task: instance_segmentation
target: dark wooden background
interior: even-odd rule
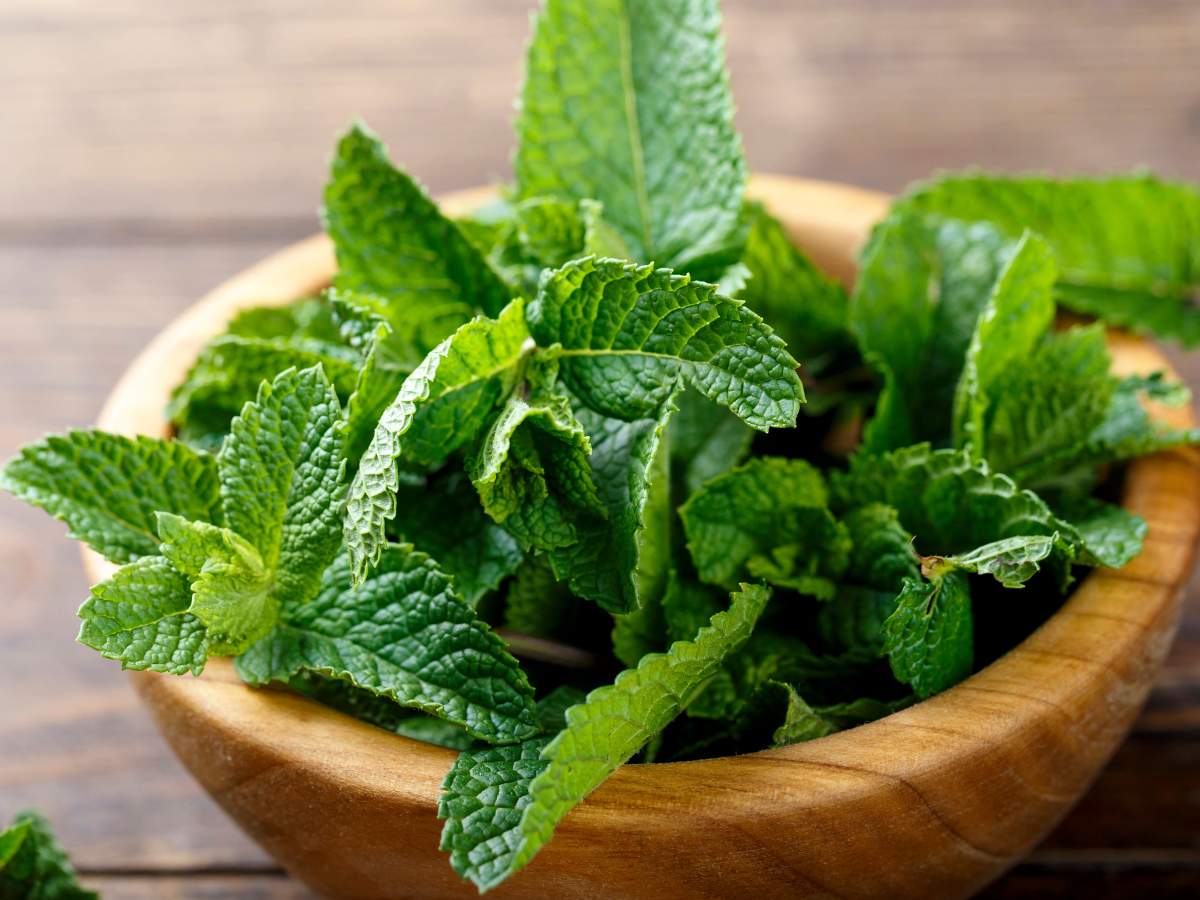
[[[511,143],[509,124],[532,0],[103,0],[0,0],[0,456],[49,430],[90,423],[110,385],[149,337],[209,287],[270,251],[313,231],[324,166],[338,130],[361,115],[388,139],[396,157],[437,191],[505,178]],[[1147,165],[1166,174],[1200,180],[1200,4],[1192,0],[991,0],[727,0],[727,32],[739,117],[752,167],[894,189],[941,166],[1098,172]],[[0,496],[0,818],[33,804],[49,814],[91,885],[116,898],[307,897],[225,818],[170,757],[116,667],[71,642],[86,587],[75,547],[49,518]],[[1135,733],[1082,804],[1046,844],[991,891],[994,897],[1200,896],[1200,583],[1172,655]],[[1177,356],[1191,383],[1200,386],[1200,361]]]

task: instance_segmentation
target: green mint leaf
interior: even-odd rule
[[[1039,346],[996,380],[988,408],[982,420],[984,457],[994,470],[1006,472],[1022,485],[1076,467],[1090,436],[1102,423],[1119,380],[1109,374],[1110,361],[1103,328],[1099,325],[1047,335]]]
[[[786,695],[786,710],[784,722],[775,730],[772,739],[772,746],[777,747],[808,741],[839,731],[838,726],[809,706],[792,686],[775,682]]]
[[[954,401],[953,428],[956,446],[969,446],[978,458],[986,455],[985,419],[995,394],[997,384],[1010,372],[1023,366],[1054,321],[1055,310],[1052,289],[1056,273],[1052,252],[1044,241],[1027,232],[1021,237],[997,279],[976,325],[967,353]]]
[[[396,513],[396,495],[399,485],[397,462],[402,456],[418,464],[433,465],[475,438],[510,391],[528,337],[522,301],[512,302],[497,319],[479,319],[466,324],[444,341],[407,377],[393,403],[383,412],[349,490],[344,533],[356,580],[361,582],[385,545],[385,525]]]
[[[79,610],[82,625],[78,638],[79,642],[95,649],[104,657],[120,661],[123,668],[156,671],[180,675],[188,672],[199,675],[210,653],[205,625],[189,611],[193,598],[189,579],[161,556],[146,556],[122,567],[109,578],[92,587],[90,597]]]
[[[754,428],[793,427],[804,396],[794,362],[781,339],[741,302],[717,295],[715,286],[659,269],[611,260],[584,259],[574,261],[543,277],[537,298],[528,308],[529,329],[539,346],[561,345],[561,377],[575,395],[588,406],[606,415],[628,420],[651,416],[684,382],[729,409]]]
[[[76,871],[44,818],[31,809],[17,814],[10,827],[0,833],[0,897],[10,900],[98,900],[99,896],[96,892],[84,889],[78,884]]]
[[[921,185],[900,201],[901,205],[966,220],[987,220],[1014,237],[1027,228],[1040,233],[1053,247],[1060,271],[1059,301],[1077,311],[1097,315],[1113,324],[1180,341],[1186,346],[1200,345],[1200,311],[1195,302],[1200,285],[1200,194],[1190,185],[1166,182],[1147,175],[1061,180],[1038,177],[1011,177],[972,173],[949,176]]]
[[[349,464],[355,465],[369,446],[380,418],[395,399],[409,373],[386,362],[384,346],[388,333],[385,326],[381,326],[366,356],[365,362],[359,371],[353,393],[348,398],[344,428],[345,456]]]
[[[1014,471],[1014,477],[1041,491],[1064,487],[1081,484],[1089,491],[1095,479],[1095,469],[1098,465],[1123,461],[1181,446],[1200,443],[1200,428],[1176,429],[1153,422],[1140,401],[1144,393],[1150,398],[1163,397],[1170,402],[1178,402],[1179,388],[1154,376],[1147,378],[1133,376],[1119,380],[1100,396],[1107,396],[1107,407],[1099,424],[1078,443],[1030,460]]]
[[[749,277],[743,289],[736,295],[762,316],[785,340],[790,352],[804,360],[827,353],[850,342],[847,330],[848,300],[844,287],[822,274],[792,242],[781,223],[757,203],[749,203],[746,210],[750,225],[742,262]]]
[[[534,375],[510,396],[473,452],[468,465],[470,476],[488,515],[518,539],[525,548],[549,550],[570,545],[577,540],[576,521],[583,517],[607,516],[594,483],[588,458],[592,448],[583,427],[571,411],[569,397],[554,388],[553,372]]]
[[[918,697],[924,699],[954,685],[970,674],[973,666],[973,622],[968,581],[965,573],[950,571],[930,582],[914,579],[906,580],[895,611],[885,624],[885,651],[896,679],[911,686]]]
[[[748,572],[778,584],[828,599],[832,596],[834,580],[844,572],[851,545],[844,527],[829,513],[827,487],[819,471],[804,461],[761,456],[710,481],[680,508],[688,548],[701,580],[726,586]]]
[[[970,551],[945,558],[937,557],[928,557],[923,560],[923,568],[939,571],[953,569],[983,575],[991,575],[1003,586],[1009,588],[1020,588],[1039,571],[1041,562],[1057,549],[1061,549],[1059,534],[1012,537],[992,542]]]
[[[191,518],[221,521],[216,464],[212,457],[176,442],[140,437],[125,437],[92,430],[49,436],[25,447],[0,470],[0,487],[22,500],[40,508],[67,524],[69,537],[84,542],[112,562],[123,563],[159,553],[154,514],[161,509]]]
[[[344,344],[343,338],[330,305],[323,297],[303,297],[282,306],[267,306],[251,307],[239,310],[230,321],[226,330],[227,334],[241,337],[266,339],[283,338],[330,344]]]
[[[391,164],[383,143],[362,125],[355,125],[339,142],[325,194],[324,222],[335,247],[338,264],[336,288],[373,293],[390,301],[389,320],[399,323],[411,307],[435,307],[442,318],[457,315],[461,325],[479,310],[490,316],[498,315],[510,298],[507,288],[453,221],[443,216],[421,187]]]
[[[677,403],[678,409],[668,425],[668,443],[671,459],[673,490],[678,498],[687,499],[708,481],[742,462],[749,451],[755,432],[727,410],[692,389],[680,393]]]
[[[158,520],[162,554],[174,568],[190,579],[192,602],[187,611],[206,626],[208,651],[217,655],[234,655],[243,651],[269,631],[278,619],[279,599],[271,570],[266,567],[258,550],[245,539],[228,529],[200,522],[190,522],[174,515],[160,514]]]
[[[394,302],[385,297],[363,291],[351,291],[332,288],[326,295],[344,341],[365,356],[374,346],[378,349],[379,362],[387,368],[411,373],[429,352],[467,321],[459,306],[446,307],[430,303],[398,309]],[[380,326],[386,331],[381,335]]]
[[[926,556],[945,556],[969,552],[992,542],[1010,538],[1061,535],[1061,562],[1069,562],[1071,554],[1085,550],[1081,536],[1068,524],[1058,519],[1036,494],[1019,488],[1008,476],[990,471],[984,463],[973,461],[963,450],[931,450],[928,445],[918,445],[877,456],[855,454],[848,471],[831,475],[831,490],[835,509],[849,509],[869,503],[884,503],[897,509],[900,523],[916,537],[916,550]],[[1087,553],[1079,553],[1079,561],[1088,563]]]
[[[918,558],[913,548],[913,537],[900,523],[897,511],[891,507],[877,502],[850,511],[842,519],[850,538],[851,552],[845,575],[837,587],[833,601],[822,606],[817,615],[817,629],[826,643],[844,650],[860,651],[869,656],[882,655],[883,624],[895,608],[895,599],[905,578],[916,578],[920,572]]]
[[[397,515],[389,527],[400,539],[434,558],[445,572],[453,577],[457,590],[470,605],[475,606],[486,593],[499,587],[502,581],[516,571],[523,560],[519,542],[486,515],[474,490],[465,474],[459,471],[447,471],[433,477],[425,484],[400,487],[397,498]]]
[[[503,619],[505,628],[537,637],[553,637],[560,628],[567,624],[578,602],[555,577],[544,556],[535,556],[526,559],[517,570],[506,592]]]
[[[344,553],[324,573],[319,593],[313,599],[284,602],[278,627],[236,659],[237,671],[251,685],[287,680],[304,671],[340,679],[401,704],[459,724],[475,737],[493,743],[517,742],[536,733],[531,688],[515,659],[505,650],[503,642],[479,619],[454,588],[452,579],[424,554],[407,545],[389,545],[374,572],[358,589],[351,586],[351,564]]]
[[[548,557],[555,575],[575,593],[614,613],[629,613],[658,595],[665,585],[670,520],[668,454],[662,442],[666,424],[674,408],[673,398],[667,398],[655,417],[628,421],[607,417],[576,403],[574,415],[583,426],[593,450],[589,458],[594,486],[607,515],[603,519],[591,517],[576,522],[577,542],[551,550]]]
[[[652,654],[618,676],[614,684],[591,691],[585,702],[566,710],[566,727],[548,742],[542,737],[499,753],[466,753],[456,762],[446,779],[438,816],[446,819],[441,844],[456,871],[484,890],[495,887],[526,864],[546,842],[561,819],[682,711],[690,698],[720,671],[723,659],[747,640],[770,595],[768,588],[744,585],[733,597],[729,610],[717,614],[692,642],[677,642],[664,654]]]
[[[883,376],[884,384],[875,413],[864,433],[864,447],[870,452],[882,452],[922,441],[945,443],[950,434],[954,393],[977,321],[1015,247],[998,230],[984,223],[971,224],[912,215],[893,215],[877,226],[862,254],[859,274],[850,303],[849,326],[865,359]]]
[[[355,387],[361,356],[350,347],[308,342],[291,337],[256,338],[229,334],[214,339],[204,347],[181,384],[174,389],[166,414],[176,426],[181,439],[204,445],[219,444],[213,437],[227,434],[230,421],[238,414],[245,403],[255,399],[260,384],[291,368],[301,369],[320,365],[343,397],[348,397]]]
[[[343,481],[343,445],[340,430],[341,410],[337,395],[319,366],[301,371],[289,370],[259,387],[258,396],[231,424],[231,431],[217,457],[225,526],[258,550],[264,570],[273,578],[272,594],[280,604],[307,599],[315,593],[322,573],[340,546],[343,502],[346,491]]]
[[[647,0],[603,0],[586,4],[580,0],[547,0],[538,16],[529,50],[517,124],[518,146],[515,162],[518,196],[525,198],[547,195],[575,199],[595,198],[604,204],[605,216],[622,237],[634,260],[676,266],[719,249],[736,228],[747,171],[734,125],[717,0],[689,0],[668,9]]]
[[[1061,517],[1072,525],[1081,536],[1090,553],[1102,564],[1110,567],[1119,568],[1139,554],[1148,530],[1147,523],[1140,517],[1119,506],[1088,497],[1073,500],[1060,513]]]

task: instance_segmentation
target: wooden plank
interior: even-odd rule
[[[148,873],[139,875],[84,875],[82,880],[86,887],[99,891],[106,900],[227,900],[232,897],[241,900],[317,900],[315,895],[280,872],[265,873],[234,873],[219,875],[157,875]]]
[[[506,178],[511,144],[510,119],[532,0],[362,0],[347,4],[266,0],[181,4],[134,0],[100,4],[79,0],[10,0],[0,8],[0,124],[7,176],[0,180],[0,218],[7,227],[54,229],[83,222],[104,231],[113,219],[312,223],[333,136],[361,114],[388,139],[397,157],[437,190]],[[727,35],[740,124],[752,163],[757,169],[839,179],[892,190],[937,168],[970,165],[1086,172],[1148,164],[1172,174],[1200,179],[1200,111],[1195,94],[1195,60],[1200,49],[1200,5],[1177,0],[1106,2],[1101,15],[1086,1],[1009,0],[984,7],[941,0],[907,3],[746,0],[727,4]]]

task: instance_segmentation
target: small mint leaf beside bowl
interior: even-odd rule
[[[1013,864],[1050,829],[1079,797],[1120,742],[1149,690],[1179,615],[1178,597],[1200,529],[1200,463],[1194,450],[1171,450],[1130,464],[1120,504],[1149,523],[1144,552],[1120,571],[1098,568],[1077,585],[1062,609],[1010,653],[945,692],[874,722],[811,741],[744,756],[622,767],[563,820],[542,852],[494,893],[499,897],[580,896],[682,898],[710,894],[769,897],[823,893],[896,897],[967,896]],[[200,678],[135,672],[134,683],[168,742],[200,783],[290,873],[328,897],[472,897],[476,888],[458,879],[437,849],[441,827],[436,815],[443,779],[457,756],[451,749],[385,732],[296,693],[248,688],[226,658],[211,658]],[[176,320],[138,357],[110,397],[98,424],[109,432],[164,435],[166,401],[204,345],[239,309],[314,294],[329,284],[336,268],[329,241],[322,236],[299,243],[233,278]],[[766,176],[751,179],[747,194],[763,203],[825,272],[851,283],[858,249],[887,210],[888,197],[842,185]],[[1152,344],[1112,330],[1106,336],[1116,374],[1124,376],[1171,369]],[[494,200],[494,191],[482,189],[446,197],[441,207],[449,216],[464,213]],[[1154,418],[1177,429],[1196,426],[1188,408],[1154,405]],[[112,576],[114,564],[85,549],[86,568],[95,583]]]

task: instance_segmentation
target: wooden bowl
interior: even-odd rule
[[[1127,732],[1169,647],[1200,528],[1200,457],[1191,450],[1163,454],[1132,464],[1124,483],[1124,505],[1149,521],[1145,551],[1122,571],[1095,570],[1046,624],[1003,658],[945,693],[882,720],[811,742],[743,756],[672,764],[625,766],[567,817],[548,846],[494,896],[615,898],[954,897],[969,895],[1015,863],[1047,833],[1083,793]],[[250,689],[239,682],[227,660],[212,660],[202,678],[133,674],[136,687],[177,756],[224,809],[295,877],[332,898],[473,897],[475,889],[457,878],[437,848],[441,824],[435,816],[439,787],[455,753],[390,734],[283,691]],[[313,293],[329,282],[335,264],[324,236],[297,243],[223,284],[162,332],[126,372],[101,413],[100,426],[117,432],[163,434],[166,399],[200,348],[241,307]],[[835,184],[761,175],[750,185],[824,268],[846,281],[853,279],[855,251],[886,208],[886,196]],[[1109,338],[1121,373],[1169,368],[1162,356],[1147,343],[1115,332]],[[447,208],[460,213],[485,201],[493,192],[479,189],[446,198]],[[1178,426],[1194,422],[1190,409],[1154,410]],[[87,553],[86,570],[98,581],[110,567]]]

